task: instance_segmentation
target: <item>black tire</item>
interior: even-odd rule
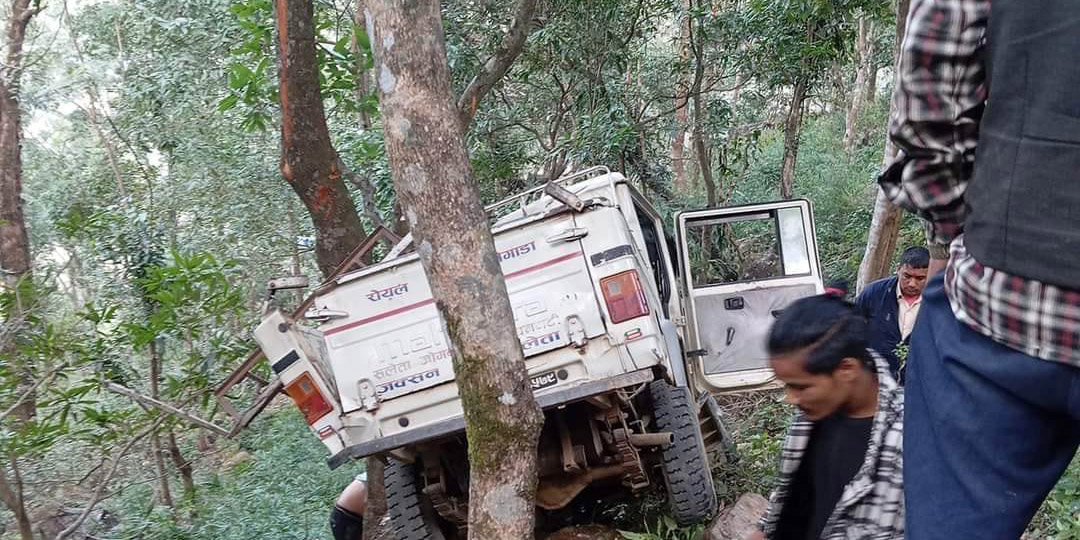
[[[401,462],[390,457],[384,473],[384,482],[388,513],[390,517],[390,527],[396,540],[445,540],[433,511],[421,498],[421,486],[414,465]]]
[[[671,515],[680,526],[704,522],[715,510],[717,500],[710,468],[698,422],[697,409],[688,388],[672,386],[663,379],[650,383],[649,390],[653,403],[656,431],[673,433],[673,443],[661,450],[661,468],[668,494]]]

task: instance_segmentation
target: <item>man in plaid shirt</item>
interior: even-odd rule
[[[910,464],[905,477],[908,538],[1018,538],[1076,452],[1080,436],[1080,2],[1073,0],[992,0],[960,0],[913,0],[898,70],[889,132],[900,151],[878,180],[892,202],[925,219],[932,257],[931,270],[946,268],[926,289],[908,358],[904,453]]]

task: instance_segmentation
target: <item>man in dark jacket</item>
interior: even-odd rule
[[[902,381],[899,362],[895,351],[898,345],[906,344],[915,322],[922,300],[922,293],[926,284],[930,257],[928,250],[922,247],[909,247],[902,254],[899,268],[895,276],[876,281],[866,286],[856,299],[856,304],[868,321],[868,340],[870,347],[880,354],[888,361],[892,374],[897,380]]]

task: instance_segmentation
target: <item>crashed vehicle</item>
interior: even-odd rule
[[[538,446],[538,506],[551,511],[568,506],[589,484],[603,483],[632,492],[662,485],[671,515],[680,525],[704,521],[715,509],[716,497],[707,449],[716,448],[721,460],[733,449],[712,394],[756,388],[771,382],[763,338],[774,317],[792,300],[823,291],[810,204],[802,200],[683,212],[675,217],[674,239],[666,234],[661,216],[623,175],[598,166],[524,192],[487,207],[532,387],[545,418]],[[371,455],[390,456],[384,477],[391,524],[398,539],[463,538],[467,524],[469,476],[463,413],[454,376],[450,344],[421,265],[407,236],[379,263],[335,277],[319,287],[302,320],[294,320],[281,310],[269,310],[254,335],[285,389],[329,451],[331,468]]]

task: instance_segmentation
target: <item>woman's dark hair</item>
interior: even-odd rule
[[[866,333],[867,323],[854,305],[840,298],[828,294],[798,299],[782,311],[769,332],[767,344],[768,353],[773,356],[806,350],[806,371],[816,374],[832,373],[844,358],[857,358],[871,372],[875,371],[873,358],[867,349]]]

